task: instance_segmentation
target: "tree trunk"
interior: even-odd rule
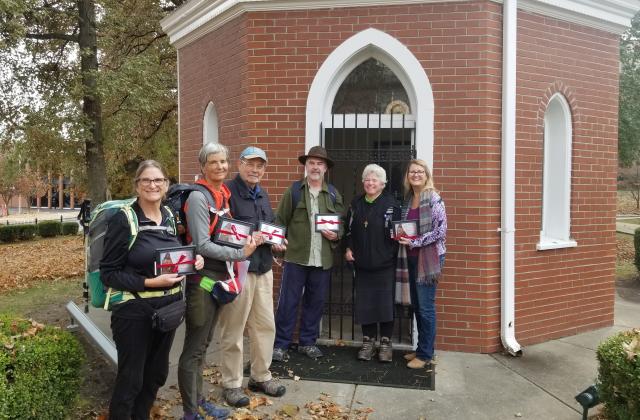
[[[96,28],[95,21],[95,0],[78,0],[79,14],[79,29],[78,38],[81,55],[81,67],[83,90],[83,112],[89,122],[90,135],[85,137],[85,159],[88,193],[94,206],[106,200],[106,167],[103,146],[101,106],[100,99],[97,93],[97,75],[98,69]]]

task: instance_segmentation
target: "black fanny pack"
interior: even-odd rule
[[[185,318],[186,307],[186,303],[183,284],[182,291],[182,298],[169,304],[156,309],[149,304],[135,292],[133,292],[134,296],[149,309],[152,323],[152,328],[157,331],[164,332],[169,332],[178,328]]]

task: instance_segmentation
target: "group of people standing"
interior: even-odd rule
[[[247,147],[240,155],[235,179],[226,180],[229,170],[228,149],[220,143],[206,143],[200,151],[201,184],[212,194],[215,207],[200,190],[191,192],[185,206],[188,237],[196,252],[195,267],[199,274],[186,277],[173,274],[153,275],[155,249],[181,245],[169,222],[171,215],[161,204],[169,186],[166,173],[156,161],[143,161],[134,178],[137,197],[134,207],[141,229],[133,246],[129,242],[130,229],[124,217],[114,217],[107,232],[101,270],[104,284],[133,296],[113,307],[111,324],[118,354],[118,372],[110,407],[110,419],[147,419],[158,390],[167,379],[169,354],[175,331],[161,333],[152,329],[145,302],[157,309],[186,296],[185,341],[178,368],[178,379],[185,419],[226,418],[230,411],[208,402],[203,386],[203,374],[206,353],[217,326],[220,340],[223,398],[232,407],[248,406],[251,400],[242,388],[243,364],[243,336],[246,328],[250,344],[250,390],[278,397],[285,394],[286,388],[270,375],[270,364],[288,359],[300,305],[300,322],[297,351],[313,359],[324,356],[316,343],[330,279],[334,250],[344,242],[346,259],[355,265],[354,317],[362,327],[363,345],[356,355],[359,360],[371,360],[376,353],[381,362],[392,361],[392,335],[395,303],[411,304],[416,318],[418,339],[416,352],[405,355],[408,368],[423,368],[433,357],[435,334],[435,293],[445,254],[446,216],[443,202],[434,187],[430,170],[422,160],[410,160],[404,180],[406,199],[403,207],[385,189],[387,178],[383,168],[374,164],[367,165],[362,175],[364,194],[354,199],[344,219],[345,208],[341,194],[325,180],[325,174],[334,164],[323,147],[316,146],[298,158],[307,175],[286,189],[274,214],[267,191],[260,185],[268,164],[266,153],[258,147]],[[223,246],[213,242],[214,219],[221,215],[253,224],[256,231],[241,249]],[[205,282],[228,277],[230,264],[240,261],[248,266],[242,292],[232,302],[220,304],[212,298]],[[268,244],[257,228],[261,222],[286,226],[286,239],[277,245]],[[273,309],[273,255],[285,257],[276,314]],[[416,220],[419,227],[418,236],[394,235],[393,221]],[[337,229],[316,229],[317,214],[335,214],[342,220]]]

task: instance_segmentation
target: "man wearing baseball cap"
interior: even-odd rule
[[[297,318],[297,309],[302,299],[298,351],[313,359],[323,356],[316,343],[319,333],[319,324],[321,319],[333,264],[333,250],[337,245],[343,230],[341,223],[338,230],[316,230],[315,221],[316,214],[333,213],[342,216],[344,207],[341,195],[335,188],[324,181],[325,172],[334,165],[323,147],[313,146],[307,154],[299,157],[299,162],[305,166],[306,176],[302,181],[297,181],[285,191],[277,209],[277,223],[286,226],[288,244],[284,256],[285,260],[276,317],[276,336],[273,353],[273,361],[287,361],[288,352]]]
[[[243,333],[246,326],[250,340],[250,356],[251,372],[248,388],[252,391],[278,397],[284,395],[286,388],[271,377],[270,368],[275,332],[273,308],[273,282],[271,245],[267,244],[258,229],[260,222],[273,223],[275,218],[267,192],[260,186],[260,182],[265,173],[268,159],[265,152],[258,147],[250,146],[242,151],[238,163],[238,175],[232,180],[225,183],[231,192],[230,205],[232,215],[236,219],[252,223],[254,227],[254,240],[258,246],[249,259],[250,263],[243,290],[234,301],[220,307],[217,324],[221,338],[222,360],[221,372],[222,376],[223,395],[228,404],[235,407],[241,407],[250,404],[250,399],[242,389],[243,369]]]

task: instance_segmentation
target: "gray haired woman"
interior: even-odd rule
[[[255,251],[256,245],[252,238],[241,250],[219,245],[210,240],[216,228],[217,217],[213,217],[204,193],[199,191],[193,191],[188,197],[185,208],[188,230],[187,238],[196,248],[196,252],[204,257],[204,267],[195,275],[187,279],[186,295],[187,300],[185,341],[178,368],[178,381],[183,404],[184,420],[195,420],[203,418],[200,411],[213,418],[225,418],[229,414],[228,410],[218,408],[208,401],[203,386],[203,373],[206,351],[212,339],[215,325],[217,304],[211,296],[207,285],[214,280],[224,279],[227,275],[226,261],[243,261]],[[228,173],[228,149],[220,143],[207,143],[200,149],[199,160],[202,176],[196,183],[205,186],[213,198],[217,211],[229,211],[230,190],[223,183]],[[235,390],[235,394],[242,398],[242,392]]]
[[[389,193],[384,191],[387,181],[385,169],[375,164],[368,164],[361,175],[365,194],[358,196],[352,201],[347,217],[346,236],[346,259],[355,265],[355,285],[354,308],[355,322],[362,325],[363,345],[358,354],[357,359],[368,361],[376,354],[376,337],[381,336],[378,357],[380,362],[392,362],[392,349],[391,340],[394,316],[394,278],[397,243],[393,239],[391,221],[400,219],[400,208],[398,203]]]

